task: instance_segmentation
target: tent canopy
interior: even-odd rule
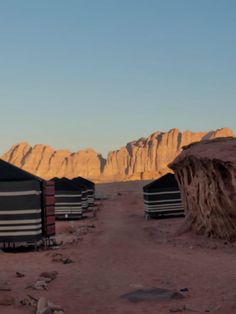
[[[42,179],[34,175],[11,164],[1,159],[0,160],[0,181],[16,181],[33,180],[31,179],[36,180],[43,181]]]
[[[55,182],[55,190],[58,191],[76,191],[81,190],[81,188],[77,186],[70,180],[66,178],[54,178],[51,180]]]
[[[178,184],[176,180],[174,175],[170,173],[167,174],[156,180],[143,187],[143,191],[145,192],[159,189],[172,188],[178,188]]]
[[[79,177],[74,178],[71,180],[77,184],[81,184],[87,187],[87,188],[94,189],[95,185],[94,182],[93,182],[89,180],[79,176]]]

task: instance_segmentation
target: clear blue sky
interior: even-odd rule
[[[167,130],[174,127],[196,131],[212,129],[228,126],[236,131],[236,1],[232,0],[65,0],[42,0],[38,1],[26,0],[0,0],[0,153],[15,143],[27,139],[31,144],[42,143],[49,144],[56,148],[67,148],[73,150],[92,147],[105,155],[108,150],[119,148],[131,140],[148,135],[157,130]]]

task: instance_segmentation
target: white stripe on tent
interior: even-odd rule
[[[72,205],[82,205],[82,203],[80,202],[73,203],[67,202],[65,203],[58,203],[54,204],[57,206],[62,205],[69,205],[67,206]]]
[[[161,213],[163,212],[166,212],[167,213],[174,210],[175,209],[171,210],[166,209],[158,211],[156,211]],[[184,208],[181,208],[181,210],[179,209],[178,211],[184,211]],[[151,210],[150,209],[150,211],[151,211]]]
[[[39,231],[30,231],[20,232],[22,231],[16,232],[0,232],[0,237],[5,236],[19,236],[34,235],[38,235],[42,233],[41,230],[37,230]]]
[[[83,195],[81,194],[55,194],[55,197],[59,197],[57,198],[64,197],[80,197]]]
[[[41,223],[41,219],[39,219],[41,218],[37,219],[21,220],[3,220],[5,221],[0,220],[0,226],[3,225],[9,224],[12,225],[17,225],[28,224]]]
[[[171,202],[172,202],[172,203],[177,201],[181,201],[181,198],[177,198],[179,199],[172,199],[158,200],[152,201],[144,200],[144,203],[147,204],[163,203]]]
[[[29,191],[23,191],[7,192],[0,192],[0,196],[17,196],[32,195],[40,195],[41,193],[41,191],[31,190],[27,190]]]
[[[59,209],[71,209],[69,208],[76,209],[81,209],[81,207],[75,206],[77,207],[63,206],[57,206],[54,208]]]
[[[180,193],[180,191],[178,190],[176,191],[170,191],[156,192],[144,192],[144,195],[156,195],[169,194],[173,194]]]
[[[8,215],[23,214],[28,214],[41,213],[42,210],[40,209],[29,209],[27,210],[6,210],[4,211],[0,210],[0,215]]]
[[[59,210],[55,212],[57,213],[56,214],[66,213],[70,213],[75,212],[82,213],[82,210],[72,210],[68,211],[64,210]]]
[[[0,226],[0,231],[4,231],[9,230],[9,231],[13,230],[11,231],[24,230],[29,230],[33,229],[34,230],[41,229],[42,227],[42,226],[40,223],[39,225],[35,225],[23,226],[25,225],[19,226]]]
[[[147,206],[145,207],[152,208],[152,207],[159,208],[174,207],[183,206],[182,203],[178,203],[174,204],[169,204],[157,205],[153,204],[155,205],[150,205],[144,204]]]

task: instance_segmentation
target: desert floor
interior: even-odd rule
[[[57,222],[58,242],[63,241],[62,245],[56,250],[41,250],[36,252],[14,253],[0,253],[0,286],[7,282],[12,291],[0,291],[0,299],[10,295],[18,302],[28,295],[38,298],[44,295],[53,302],[62,306],[66,314],[92,314],[99,313],[103,314],[176,313],[216,313],[227,314],[236,313],[236,244],[195,236],[190,233],[179,235],[178,230],[184,222],[184,218],[153,220],[146,221],[143,214],[142,187],[143,182],[103,184],[97,186],[98,193],[109,198],[102,201],[95,217],[73,222]],[[185,289],[183,299],[150,300],[134,303],[120,296],[134,290],[148,288],[164,288],[178,291]],[[30,286],[34,284],[42,271],[57,271],[58,275],[56,279],[49,283],[47,290],[34,290]],[[35,313],[35,308],[19,305],[0,306],[0,314],[20,314]],[[74,263],[66,264],[55,260],[59,253],[71,259]],[[16,278],[16,271],[26,275],[21,278]]]

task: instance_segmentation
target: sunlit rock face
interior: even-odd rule
[[[49,146],[43,145],[36,145],[32,147],[26,143],[19,143],[11,148],[7,153],[2,156],[3,159],[42,178],[49,179],[55,177],[62,177],[73,178],[78,176],[82,176],[88,178],[97,178],[101,176],[101,166],[103,163],[103,159],[101,155],[97,154],[94,150],[90,149],[82,150],[76,153],[72,153],[67,150],[58,150],[56,151]]]
[[[189,131],[181,132],[177,129],[173,129],[168,132],[161,132],[159,131],[152,134],[149,137],[140,139],[129,143],[124,147],[118,150],[110,152],[108,155],[103,174],[106,179],[115,180],[129,180],[152,179],[160,177],[170,171],[168,164],[176,158],[176,157],[181,151],[181,147],[197,141],[225,136],[234,136],[234,133],[228,127],[214,131],[206,132],[193,132]]]
[[[32,147],[26,142],[15,145],[7,152],[2,157],[3,159],[45,179],[49,179],[56,176],[71,178],[78,176],[82,176],[97,182],[155,179],[171,171],[168,165],[181,151],[182,146],[187,145],[195,141],[225,136],[233,136],[233,132],[229,129],[224,128],[215,131],[205,132],[191,132],[189,131],[181,132],[177,129],[173,129],[167,132],[155,132],[146,138],[142,138],[136,141],[133,141],[118,150],[110,152],[106,159],[92,149],[81,150],[73,153],[68,150],[55,150],[50,146],[39,144]]]
[[[227,240],[236,240],[236,138],[219,138],[211,140],[207,140],[189,145],[184,148],[182,153],[169,165],[174,170],[176,178],[179,184],[186,213],[186,223],[189,228],[199,234],[203,234],[207,236],[212,236]]]

